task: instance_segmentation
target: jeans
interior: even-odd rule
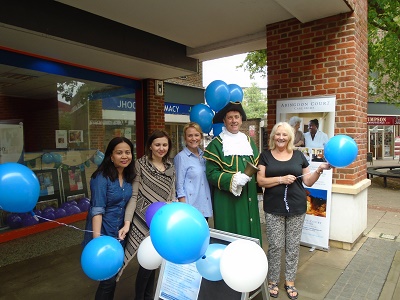
[[[100,282],[97,290],[95,296],[95,300],[113,300],[116,287],[116,276],[114,276],[109,279],[101,281]]]
[[[135,288],[135,300],[153,300],[154,298],[154,292],[155,274],[155,270],[148,270],[144,268],[140,265],[139,268],[136,279]]]

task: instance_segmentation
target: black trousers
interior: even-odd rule
[[[139,268],[136,279],[135,288],[135,300],[153,300],[154,298],[154,292],[155,274],[155,270],[148,270],[144,268],[140,265]]]
[[[101,281],[100,282],[97,290],[95,296],[95,300],[113,300],[116,287],[116,276],[114,276],[109,279]]]

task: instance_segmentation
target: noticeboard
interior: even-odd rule
[[[242,300],[250,299],[261,291],[263,299],[268,299],[265,280],[259,290],[249,297],[249,293],[245,292],[238,292],[230,288],[223,280],[217,281],[210,281],[202,277],[198,272],[196,268],[196,263],[186,264],[176,264],[163,260],[158,279],[155,297],[154,299],[161,300]],[[258,239],[217,230],[210,228],[210,244],[215,243],[228,245],[230,243],[239,239],[244,239],[253,241],[260,244]]]

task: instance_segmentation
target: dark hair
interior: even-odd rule
[[[145,154],[151,161],[152,157],[152,152],[150,149],[151,146],[153,141],[158,138],[166,137],[168,141],[168,150],[166,154],[163,158],[163,162],[164,162],[169,159],[170,151],[171,153],[172,143],[171,139],[166,131],[162,130],[155,130],[149,137],[146,143]]]
[[[124,168],[123,173],[124,179],[129,183],[133,183],[135,175],[134,160],[134,148],[132,142],[128,139],[124,137],[114,137],[109,143],[105,152],[103,161],[98,167],[96,171],[92,174],[91,178],[95,178],[98,174],[102,174],[104,177],[108,177],[112,181],[118,180],[118,172],[114,165],[114,164],[111,160],[111,156],[116,146],[121,143],[125,143],[129,145],[132,155],[132,161],[128,166]]]
[[[313,119],[309,121],[309,123],[313,123],[318,129],[319,127],[319,121],[317,119]]]

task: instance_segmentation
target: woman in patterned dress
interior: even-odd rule
[[[171,140],[168,134],[162,130],[155,130],[147,141],[144,156],[138,159],[135,163],[136,176],[133,185],[133,194],[127,206],[125,214],[125,224],[119,233],[119,238],[124,239],[128,234],[127,243],[125,249],[124,265],[119,274],[117,280],[120,278],[124,269],[130,261],[136,254],[140,244],[149,234],[149,228],[146,223],[145,218],[146,209],[153,203],[158,202],[170,202],[176,200],[175,189],[175,170],[172,162],[169,157],[171,149]],[[136,277],[135,294],[135,300],[142,300],[153,299],[154,293],[155,270],[148,270],[140,266]]]

